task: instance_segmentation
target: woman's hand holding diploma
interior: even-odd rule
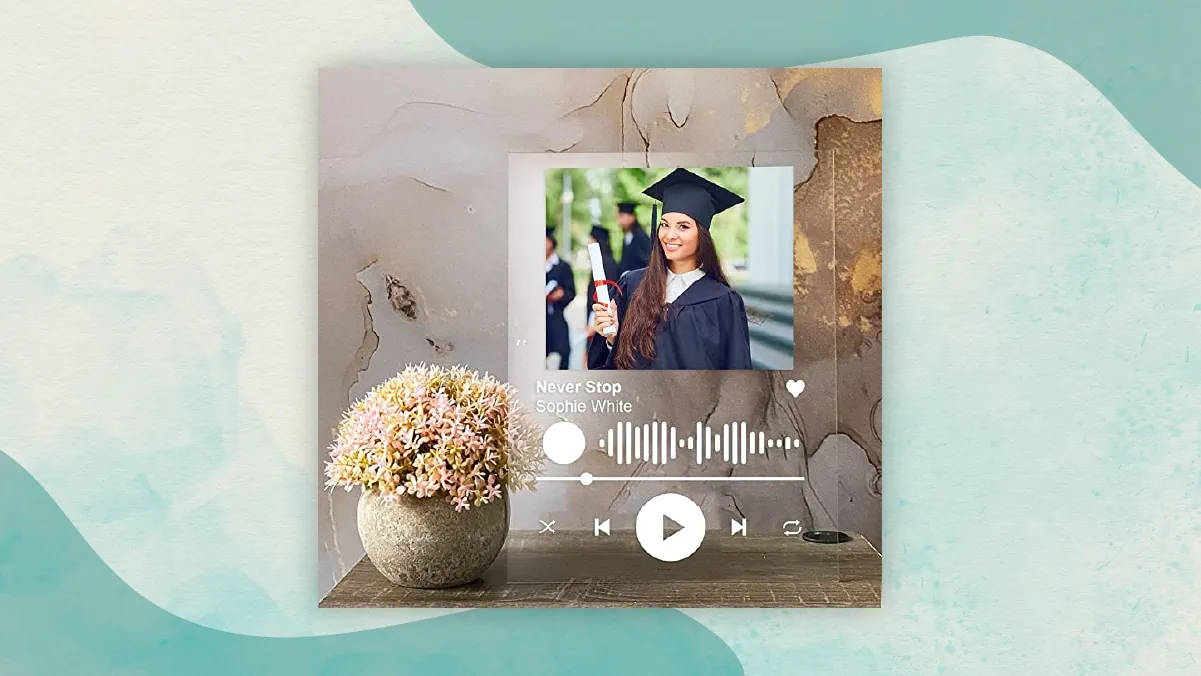
[[[593,305],[594,317],[594,326],[595,330],[605,336],[607,341],[611,344],[617,331],[618,325],[616,306],[612,300],[608,304],[596,303]],[[612,327],[612,331],[607,331],[608,327]]]

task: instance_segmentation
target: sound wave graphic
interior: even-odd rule
[[[661,465],[677,458],[677,453],[685,449],[699,466],[719,453],[724,462],[746,465],[749,457],[764,454],[767,449],[778,448],[788,450],[801,447],[799,438],[769,436],[764,432],[748,432],[746,422],[726,423],[719,431],[697,422],[694,436],[677,438],[677,429],[665,422],[636,425],[629,421],[616,423],[598,443],[620,465],[643,461]]]

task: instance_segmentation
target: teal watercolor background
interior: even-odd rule
[[[654,673],[659,674],[738,673],[740,665],[731,650],[704,628],[670,610],[639,612],[599,611],[582,620],[580,611],[495,610],[470,612],[407,625],[326,637],[271,638],[230,634],[189,623],[151,604],[119,580],[86,544],[38,483],[8,456],[0,452],[0,513],[5,515],[0,542],[0,675],[85,674],[92,676],[143,674],[246,674],[333,675],[366,674],[460,674],[496,672],[494,661],[503,660],[503,673],[539,673],[549,665],[574,674]],[[623,646],[619,651],[600,646]]]
[[[844,62],[885,67],[886,482],[884,607],[877,611],[762,611],[511,613],[474,611],[418,622],[421,612],[318,612],[313,592],[311,447],[293,448],[278,407],[300,407],[311,384],[312,285],[294,271],[311,263],[311,145],[303,119],[246,152],[202,153],[233,132],[195,120],[187,146],[204,161],[140,155],[192,101],[165,100],[154,115],[123,117],[119,108],[93,107],[74,116],[113,115],[96,151],[45,140],[47,157],[72,146],[71,162],[45,164],[45,175],[62,175],[62,190],[5,192],[5,213],[16,214],[0,237],[0,445],[33,475],[0,456],[0,673],[240,673],[461,672],[468,664],[450,639],[461,634],[488,641],[513,674],[555,670],[600,673],[689,673],[942,673],[1197,674],[1201,562],[1201,340],[1201,191],[1186,179],[1199,149],[1188,129],[1151,148],[1155,125],[1137,122],[1139,104],[1188,121],[1190,94],[1170,85],[1197,56],[1183,50],[1174,61],[1141,56],[1167,48],[1193,17],[1191,6],[1173,15],[1147,13],[1164,28],[1159,34],[1128,32],[1118,51],[1101,39],[1060,55],[997,40],[957,40]],[[900,44],[829,32],[823,42],[763,41],[748,26],[741,59],[773,45],[775,66],[820,61]],[[266,114],[308,104],[302,94],[262,103],[267,79],[254,74],[221,102],[237,111],[224,126],[262,130],[279,122]],[[194,48],[145,72],[148,78],[226,58],[232,74],[240,46],[229,52]],[[502,66],[502,43],[465,43],[422,4],[417,8],[466,55]],[[689,61],[686,48],[643,53],[651,63],[695,64],[731,46],[717,39]],[[566,66],[552,38],[512,57]],[[228,220],[195,218],[195,211],[220,200],[232,204]],[[12,152],[2,178],[18,185],[30,161]],[[146,183],[172,198],[123,208]],[[59,80],[60,99],[84,95],[95,82]],[[170,176],[189,177],[193,203],[170,191]],[[1148,74],[1134,109],[1121,87]],[[295,220],[277,218],[260,206],[298,205]],[[295,81],[335,56],[314,51]],[[221,94],[208,79],[194,84],[197,100]],[[1083,55],[1116,64],[1112,72],[1089,71]],[[295,34],[282,29],[258,38],[286,44]],[[49,138],[91,139],[61,126]],[[937,40],[940,22],[926,17],[924,28]],[[17,149],[32,132],[4,138]],[[274,191],[252,189],[282,175]],[[595,20],[602,8],[577,7]],[[127,66],[152,56],[134,51]]]
[[[742,4],[716,0],[614,0],[602,3],[542,2],[538,0],[480,3],[467,12],[461,3],[413,0],[413,5],[434,30],[454,48],[490,67],[779,67],[830,61],[966,36],[993,36],[1017,41],[1048,52],[1084,76],[1110,100],[1154,147],[1195,183],[1201,183],[1201,130],[1193,117],[1179,112],[1201,110],[1201,87],[1195,86],[1196,73],[1201,72],[1201,52],[1196,46],[1201,17],[1201,4],[1187,0],[1138,3],[1110,0],[967,2],[944,0],[834,2],[779,0]]]

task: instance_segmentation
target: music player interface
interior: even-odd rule
[[[828,448],[820,457],[821,488],[807,486],[811,460],[821,446],[839,442],[813,435],[839,417],[838,330],[849,320],[833,286],[855,273],[855,263],[840,265],[832,245],[821,259],[814,255],[814,239],[828,246],[838,239],[835,219],[801,224],[795,210],[804,156],[777,152],[774,165],[749,166],[754,157],[727,152],[720,167],[708,155],[645,155],[510,155],[510,379],[546,428],[542,441],[546,460],[534,493],[514,503],[513,528],[535,528],[548,546],[594,548],[596,565],[587,571],[539,567],[539,581],[567,580],[579,574],[616,584],[752,582],[764,573],[736,563],[742,556],[804,568],[803,553],[828,541],[835,547],[866,536],[838,518],[845,501]],[[520,576],[521,566],[510,557],[509,575]],[[828,193],[825,208],[832,209],[840,196]],[[829,278],[828,284],[809,281],[811,274]]]

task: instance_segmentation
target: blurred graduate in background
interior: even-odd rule
[[[651,239],[638,222],[635,210],[636,204],[631,202],[623,202],[618,204],[618,222],[624,234],[621,258],[618,267],[618,277],[627,272],[647,267],[652,247]]]
[[[732,288],[726,278],[710,231],[714,216],[744,201],[742,197],[692,172],[678,168],[643,192],[662,203],[662,215],[650,240],[649,263],[643,268],[623,272],[617,285],[620,290],[607,306],[594,304],[593,334],[587,345],[589,369],[752,370],[747,312],[742,296]],[[617,326],[616,335],[607,338],[602,331],[609,326]]]
[[[559,359],[558,368],[563,371],[568,369],[571,350],[571,339],[569,327],[564,315],[564,310],[576,296],[574,276],[571,266],[556,254],[557,241],[552,230],[548,229],[546,233],[545,285],[547,315],[546,328],[546,357],[556,353]]]

